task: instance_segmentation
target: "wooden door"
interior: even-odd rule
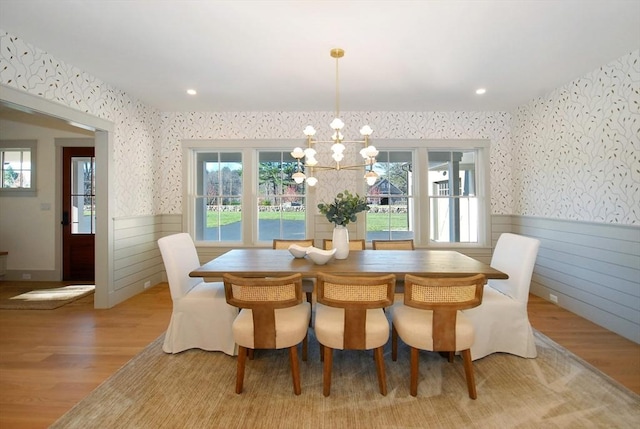
[[[69,280],[94,281],[95,269],[95,231],[96,227],[95,216],[95,160],[94,147],[63,147],[63,158],[62,226],[63,234],[63,280]]]

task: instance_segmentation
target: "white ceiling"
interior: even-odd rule
[[[340,62],[340,107],[342,111],[508,111],[588,73],[640,47],[640,0],[538,0],[470,1],[442,0],[418,1],[335,1],[55,0],[0,0],[0,28],[162,111],[332,111],[335,107],[335,60],[328,55],[331,48],[340,47],[347,52]],[[484,96],[474,94],[479,86],[488,89]],[[198,96],[188,96],[185,89],[196,88]]]

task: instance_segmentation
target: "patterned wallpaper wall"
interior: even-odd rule
[[[509,124],[512,116],[502,112],[451,112],[447,113],[417,112],[392,113],[388,112],[343,112],[341,116],[345,123],[345,135],[356,137],[361,126],[368,123],[374,130],[373,143],[378,139],[491,139],[491,164],[492,212],[496,214],[510,214],[512,205],[512,187]],[[329,131],[329,124],[333,118],[333,112],[243,112],[239,113],[172,113],[163,115],[163,134],[161,167],[164,172],[160,205],[157,210],[162,213],[181,213],[181,149],[178,142],[182,139],[297,139],[299,146],[304,143],[303,128],[311,123],[320,132]],[[320,177],[316,196],[318,201],[329,201],[340,191],[347,189],[353,190],[354,186],[345,185],[345,178],[349,178],[351,182],[362,179],[357,175],[343,170],[337,181],[335,177],[325,180]],[[293,148],[291,141],[286,141],[283,146]],[[320,138],[328,139],[328,135]]]
[[[516,214],[628,224],[638,223],[638,88],[638,55],[636,51],[550,94],[517,109],[514,115],[502,112],[345,112],[342,116],[349,127],[369,123],[375,130],[374,138],[412,139],[467,138],[491,139],[491,208],[493,214]],[[161,113],[90,75],[5,32],[0,30],[0,83],[8,85],[114,122],[115,217],[170,213],[181,213],[181,139],[299,139],[306,124],[328,124],[332,118],[331,112]],[[327,186],[319,190],[318,199],[327,199],[337,190]]]
[[[640,51],[636,50],[552,92],[544,97],[533,100],[515,111],[513,120],[514,192],[514,214],[619,224],[640,224]]]
[[[115,213],[116,217],[153,214],[157,200],[155,190],[157,178],[154,174],[153,166],[157,164],[160,129],[160,112],[151,108],[132,98],[125,93],[35,47],[21,39],[0,30],[0,83],[10,86],[113,122],[115,125],[114,140],[114,169]]]

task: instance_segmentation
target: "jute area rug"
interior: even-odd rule
[[[451,363],[436,353],[421,352],[418,397],[409,396],[409,349],[401,343],[397,362],[391,361],[389,349],[385,354],[388,388],[388,396],[380,396],[372,352],[334,351],[334,368],[331,395],[326,398],[322,395],[322,370],[317,343],[311,330],[308,362],[301,362],[302,395],[293,395],[287,351],[256,351],[255,360],[248,360],[243,394],[235,394],[236,359],[218,352],[190,350],[172,356],[161,351],[162,335],[109,379],[57,421],[51,428],[373,428],[640,428],[640,397],[584,362],[543,335],[535,332],[539,358],[525,359],[505,354],[494,354],[474,362],[478,393],[477,401],[468,398],[461,358]]]
[[[0,309],[11,309],[44,310],[55,309],[88,295],[93,294],[95,289],[95,285],[68,285],[60,287],[58,282],[50,282],[58,287],[46,288],[47,282],[38,282],[39,287],[35,287],[34,283],[8,282],[2,282],[0,285]]]

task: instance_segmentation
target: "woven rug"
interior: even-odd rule
[[[525,359],[505,354],[494,354],[474,362],[478,394],[477,401],[468,398],[461,358],[449,363],[438,354],[421,352],[418,397],[409,396],[409,349],[401,343],[397,362],[391,361],[389,349],[385,354],[388,388],[388,396],[379,395],[374,361],[370,352],[334,351],[334,368],[331,395],[326,398],[322,395],[322,370],[317,343],[310,329],[309,360],[301,363],[302,395],[293,395],[287,351],[256,351],[255,360],[248,360],[243,394],[235,394],[236,359],[218,352],[190,350],[174,355],[163,354],[161,336],[57,421],[51,428],[368,428],[445,428],[460,427],[485,428],[636,428],[640,422],[640,397],[600,372],[538,332],[536,336],[539,358]]]
[[[32,283],[26,286],[22,286],[15,282],[0,285],[0,309],[15,309],[42,310],[55,309],[81,298],[94,293],[95,285],[69,285],[61,287],[49,288],[34,288]]]

